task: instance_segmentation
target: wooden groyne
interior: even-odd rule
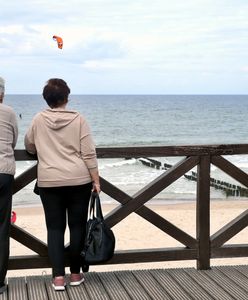
[[[225,181],[221,181],[221,180],[210,177],[210,186],[216,189],[216,190],[220,190],[224,193],[225,193],[226,197],[232,196],[243,197],[248,197],[248,189],[241,186],[229,183]],[[138,161],[140,161],[143,165],[160,170],[166,170],[170,169],[173,165],[166,163],[161,163],[160,161],[146,157],[142,158],[139,158]],[[184,174],[185,178],[191,181],[197,181],[197,173],[193,171],[189,174]]]

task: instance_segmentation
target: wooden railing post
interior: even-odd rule
[[[198,252],[197,265],[197,269],[205,270],[210,268],[210,157],[211,156],[207,155],[200,158],[200,162],[197,168],[197,200],[196,219],[197,217],[196,224],[196,232],[198,244]]]

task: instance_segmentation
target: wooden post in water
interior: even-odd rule
[[[197,177],[197,198],[196,219],[197,217],[196,224],[196,232],[198,244],[198,248],[197,269],[203,270],[210,269],[210,156],[209,155],[200,157],[200,162],[197,167],[198,176]]]

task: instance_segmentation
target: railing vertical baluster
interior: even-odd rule
[[[205,156],[201,156],[199,164],[197,168],[197,200],[196,219],[197,217],[196,224],[196,232],[198,244],[198,250],[197,269],[205,269],[205,270],[210,268],[210,156],[209,155]]]

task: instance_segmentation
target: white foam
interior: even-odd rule
[[[134,157],[133,159],[129,159],[115,162],[99,164],[99,170],[105,169],[106,168],[110,168],[119,167],[127,165],[132,165],[137,163],[137,161]]]

